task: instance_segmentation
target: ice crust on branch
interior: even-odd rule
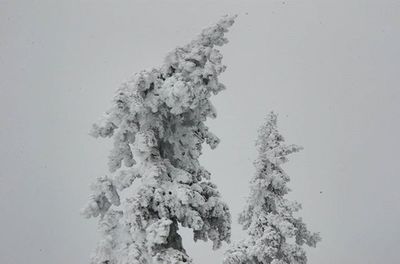
[[[91,134],[95,137],[112,138],[114,144],[109,156],[109,175],[99,178],[92,186],[92,194],[88,203],[81,213],[87,217],[99,217],[99,227],[102,237],[91,259],[92,264],[105,264],[192,263],[191,259],[184,250],[178,230],[179,225],[193,229],[194,240],[212,240],[214,250],[219,248],[223,241],[229,242],[231,218],[228,207],[222,200],[215,184],[210,181],[210,173],[198,163],[204,142],[214,149],[220,141],[204,123],[208,117],[215,118],[217,113],[209,98],[225,88],[223,84],[219,82],[218,77],[226,68],[222,63],[222,56],[217,47],[228,43],[225,34],[234,22],[235,16],[226,16],[213,26],[203,30],[201,34],[187,45],[175,49],[167,55],[161,67],[140,72],[134,75],[118,89],[113,100],[113,105],[101,121],[94,125]],[[123,193],[127,193],[126,199],[121,199]]]
[[[247,234],[246,238],[232,245],[225,253],[224,264],[303,264],[307,263],[306,251],[301,247],[305,244],[314,248],[320,239],[319,233],[310,233],[301,218],[293,215],[302,208],[299,203],[286,200],[285,195],[291,190],[286,186],[290,179],[280,166],[288,161],[287,156],[303,149],[296,145],[285,145],[283,136],[277,131],[277,115],[271,112],[267,117],[265,122],[260,129],[256,144],[258,152],[258,157],[254,163],[256,172],[250,183],[250,193],[245,207],[239,217],[239,222]]]

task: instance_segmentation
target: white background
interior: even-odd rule
[[[400,1],[132,1],[0,1],[0,263],[9,264],[41,263],[48,264],[86,263],[98,239],[95,220],[84,220],[78,210],[86,203],[91,180],[107,172],[106,164],[110,141],[91,139],[87,133],[92,125],[110,105],[111,98],[121,82],[137,71],[160,65],[165,54],[176,46],[185,44],[204,28],[218,20],[222,15],[238,13],[239,18],[229,34],[230,43],[222,49],[227,70],[221,78],[228,88],[213,100],[220,116],[208,124],[223,141],[214,152],[205,147],[202,162],[210,171],[224,198],[230,205],[233,218],[233,240],[244,236],[236,220],[248,192],[247,184],[254,171],[252,162],[256,155],[254,145],[257,129],[268,110],[279,112],[279,126],[288,143],[303,145],[306,150],[292,156],[285,168],[292,179],[290,197],[303,203],[301,214],[312,230],[321,232],[323,240],[316,249],[309,250],[309,263],[342,264],[397,263],[400,244],[399,172],[400,96]],[[213,252],[210,243],[192,243],[190,232],[184,230],[184,245],[196,263],[221,264],[223,249]]]

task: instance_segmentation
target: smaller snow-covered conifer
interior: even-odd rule
[[[290,190],[287,185],[290,179],[280,166],[287,161],[288,154],[300,151],[301,147],[294,145],[285,145],[283,136],[277,131],[277,115],[272,112],[267,116],[265,124],[259,130],[259,135],[256,144],[258,151],[258,157],[254,164],[257,172],[251,181],[251,190],[245,208],[239,216],[239,222],[247,233],[247,237],[231,246],[225,253],[224,264],[307,264],[307,257],[303,245],[315,247],[320,238],[318,233],[310,233],[302,219],[293,215],[302,208],[299,203],[287,200],[285,196]]]

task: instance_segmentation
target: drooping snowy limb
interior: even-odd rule
[[[250,183],[250,193],[245,207],[239,217],[239,222],[247,234],[246,239],[233,244],[225,253],[224,264],[304,264],[308,261],[302,245],[305,244],[314,248],[320,239],[319,234],[310,232],[301,218],[293,215],[301,209],[300,203],[287,200],[285,196],[290,190],[287,185],[290,179],[288,175],[283,171],[281,165],[288,161],[287,155],[300,151],[301,147],[294,145],[285,145],[283,136],[277,131],[277,115],[271,112],[267,117],[265,122],[259,130],[259,134],[256,144],[258,152],[258,158],[254,163],[256,172]]]
[[[218,77],[226,68],[222,63],[222,56],[217,47],[228,43],[225,34],[234,22],[235,16],[222,18],[217,24],[206,29],[194,40],[182,47],[178,47],[167,55],[161,67],[140,72],[133,76],[119,88],[114,98],[112,107],[100,122],[94,125],[91,134],[95,137],[112,138],[114,142],[109,158],[110,175],[98,179],[92,186],[93,193],[88,204],[82,211],[86,217],[100,216],[99,225],[102,238],[92,258],[92,263],[116,264],[129,263],[187,263],[192,261],[184,250],[178,230],[179,225],[193,229],[194,240],[212,240],[214,249],[218,249],[223,241],[229,242],[231,221],[228,207],[221,199],[217,188],[210,180],[210,173],[198,163],[204,142],[214,149],[220,141],[204,123],[208,117],[215,118],[217,113],[209,98],[225,88],[223,84],[219,82]]]

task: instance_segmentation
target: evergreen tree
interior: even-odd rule
[[[305,244],[314,248],[320,239],[319,233],[311,233],[301,219],[293,215],[302,208],[299,203],[286,200],[285,195],[291,190],[286,186],[290,179],[280,166],[287,161],[287,155],[300,151],[301,147],[294,145],[285,145],[283,136],[277,131],[277,115],[271,112],[267,117],[265,123],[259,130],[259,135],[256,144],[258,151],[258,157],[254,164],[257,171],[250,184],[250,194],[245,207],[239,217],[239,222],[247,232],[247,237],[229,248],[225,255],[224,264],[302,264],[307,262],[306,251],[301,247]]]
[[[228,42],[224,35],[234,22],[235,17],[224,17],[215,25],[206,29],[192,42],[169,53],[161,67],[137,73],[119,88],[113,101],[113,107],[107,112],[102,121],[94,125],[91,133],[94,137],[113,138],[114,146],[109,156],[110,175],[98,178],[93,185],[89,202],[82,212],[85,217],[99,217],[99,227],[102,237],[91,260],[93,264],[111,264],[188,263],[192,262],[182,245],[181,237],[178,233],[178,224],[193,229],[194,240],[212,240],[214,249],[219,248],[222,241],[229,242],[231,218],[227,205],[221,201],[216,185],[210,181],[210,173],[198,163],[202,150],[202,145],[205,141],[213,150],[217,145],[219,140],[204,123],[208,117],[215,118],[216,112],[209,98],[225,88],[217,77],[227,68],[221,64],[222,55],[216,47],[224,45]]]

